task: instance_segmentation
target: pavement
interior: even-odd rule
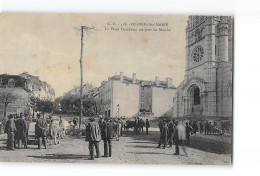
[[[30,141],[28,149],[18,149],[11,151],[6,150],[6,134],[0,134],[0,162],[39,162],[62,163],[101,163],[132,164],[188,164],[211,165],[227,165],[231,164],[231,154],[227,152],[215,152],[210,150],[198,149],[195,147],[187,147],[188,156],[185,156],[180,147],[180,155],[178,156],[172,155],[175,151],[175,146],[172,148],[160,149],[156,148],[158,144],[159,134],[158,130],[152,129],[149,135],[142,134],[136,135],[131,131],[125,132],[119,141],[112,141],[112,158],[106,158],[102,157],[104,153],[103,148],[103,141],[100,142],[100,149],[101,157],[97,158],[93,161],[88,159],[89,155],[88,146],[88,142],[85,142],[84,136],[72,136],[68,135],[57,145],[52,145],[48,144],[48,149],[43,149],[39,150],[33,142],[34,136],[34,123],[31,123],[30,128]],[[208,143],[208,137],[206,136],[198,135],[193,137],[192,141],[197,141],[194,139],[203,138]],[[232,145],[222,139],[218,139],[226,145]],[[216,141],[213,139],[219,136],[211,136],[211,141]]]

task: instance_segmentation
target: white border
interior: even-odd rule
[[[229,176],[234,175],[239,176],[252,175],[259,175],[260,154],[259,149],[260,109],[259,105],[260,95],[260,82],[258,78],[260,74],[259,42],[260,24],[260,1],[254,0],[213,0],[184,0],[180,1],[176,0],[124,0],[71,0],[67,1],[63,0],[0,0],[0,8],[2,12],[43,12],[86,13],[97,13],[130,14],[134,13],[141,14],[223,14],[235,16],[235,35],[234,96],[234,155],[233,166],[229,167],[224,166],[206,166],[146,165],[97,165],[75,164],[59,164],[27,163],[0,163],[0,175],[35,175],[39,176],[46,175],[86,175],[90,174],[105,175],[120,175],[125,176],[132,175],[181,175],[200,176],[204,175],[215,176]]]

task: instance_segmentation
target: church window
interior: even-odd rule
[[[199,105],[200,103],[200,92],[199,88],[195,88],[194,93],[194,105]]]
[[[204,53],[204,48],[203,50],[202,46],[198,45],[200,46],[195,47],[192,53],[192,55],[194,62],[200,62],[202,60]]]

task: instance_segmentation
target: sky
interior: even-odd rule
[[[1,13],[0,18],[0,74],[6,73],[11,75],[26,72],[39,77],[42,81],[48,82],[54,89],[57,97],[62,95],[69,90],[75,85],[80,85],[80,67],[79,62],[80,56],[81,38],[79,29],[81,25],[92,27],[96,29],[84,34],[83,57],[83,73],[84,83],[88,82],[98,87],[105,80],[110,76],[123,72],[125,76],[131,77],[132,73],[136,73],[137,79],[148,80],[154,80],[157,75],[160,80],[164,80],[168,77],[172,78],[174,86],[178,86],[184,78],[185,66],[185,32],[188,16],[164,15],[117,15],[72,14],[22,13]],[[140,26],[140,24],[149,23],[155,26]],[[121,29],[136,29],[137,31],[124,31]],[[167,23],[167,26],[157,26],[162,23]],[[159,28],[168,29],[168,31],[159,31]],[[146,29],[151,29],[151,31],[145,31]],[[157,31],[152,30],[156,27]]]

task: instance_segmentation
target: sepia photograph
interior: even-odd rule
[[[150,164],[173,165],[232,165],[233,157],[233,76],[234,54],[234,17],[225,15],[162,15],[51,13],[0,13],[0,162],[52,163],[115,164]]]

